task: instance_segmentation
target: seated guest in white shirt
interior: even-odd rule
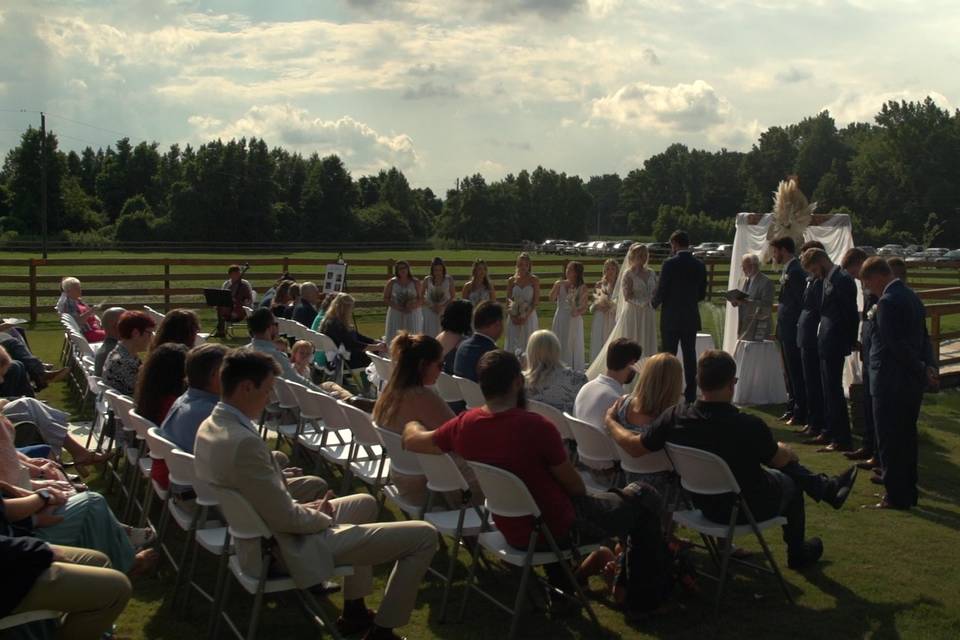
[[[637,374],[636,366],[642,356],[642,348],[637,342],[624,338],[619,338],[608,346],[606,354],[606,372],[585,384],[576,396],[572,413],[576,418],[600,428],[604,423],[606,412],[625,392],[624,387],[632,384]]]
[[[586,375],[568,367],[561,362],[561,347],[558,337],[550,330],[539,330],[530,335],[526,348],[527,368],[524,372],[527,398],[547,404],[563,412],[572,411],[575,398],[586,382]]]

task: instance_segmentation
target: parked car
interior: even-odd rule
[[[915,253],[924,251],[924,247],[920,245],[915,244],[911,244],[906,246],[904,250],[903,256],[909,256]]]
[[[548,253],[557,254],[562,253],[563,248],[569,241],[558,239],[548,239],[538,246],[538,251],[541,253]]]
[[[650,242],[652,243],[647,243],[648,251],[651,257],[664,258],[670,256],[672,249],[670,244],[665,242]]]
[[[728,259],[732,257],[733,248],[733,244],[720,244],[717,249],[708,251],[707,253],[707,257],[721,259],[721,258]]]
[[[588,243],[586,250],[586,255],[599,256],[605,255],[606,251],[607,241],[599,240]]]
[[[564,247],[563,254],[568,255],[584,255],[585,248],[590,243],[583,241],[568,245]]]
[[[859,246],[858,248],[862,250],[869,258],[878,254],[878,253],[875,247],[869,246]]]
[[[610,254],[620,256],[625,256],[628,251],[630,246],[636,242],[632,240],[623,240],[614,243],[610,249]]]
[[[693,256],[700,258],[706,258],[709,252],[717,250],[721,245],[721,243],[715,242],[705,242],[698,245],[693,248]]]
[[[956,262],[960,261],[960,249],[955,249],[957,250],[952,250],[941,256],[935,259],[936,262]]]
[[[904,256],[907,250],[902,245],[896,244],[887,244],[880,248],[877,253],[880,256],[890,257],[895,256]]]
[[[915,263],[922,262],[930,262],[935,261],[949,252],[951,250],[944,248],[929,248],[922,251],[914,253],[906,258],[907,262]]]

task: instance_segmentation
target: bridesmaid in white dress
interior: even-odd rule
[[[601,351],[616,322],[616,304],[613,297],[619,273],[619,265],[614,259],[607,259],[604,264],[602,278],[596,285],[594,289],[594,303],[590,306],[593,316],[590,345],[590,360],[593,361]]]
[[[525,252],[519,255],[516,264],[516,273],[507,280],[507,298],[509,302],[508,312],[509,320],[505,345],[505,350],[514,353],[518,351],[523,352],[531,334],[539,329],[539,324],[537,312],[537,305],[540,295],[540,285],[539,280],[532,272],[532,263],[529,254]]]
[[[488,276],[487,265],[483,259],[476,259],[472,269],[472,276],[470,280],[465,283],[462,292],[462,298],[471,302],[476,307],[480,302],[487,301],[496,301],[496,296],[494,288]]]
[[[385,339],[386,344],[390,345],[397,332],[404,331],[415,335],[422,332],[422,316],[420,308],[423,302],[422,293],[419,281],[411,275],[409,262],[402,260],[395,263],[394,276],[387,283],[384,290],[384,301],[388,306],[386,318]]]
[[[434,337],[441,332],[440,319],[447,306],[455,297],[455,289],[453,277],[447,274],[446,266],[440,257],[435,257],[432,262],[429,275],[423,282],[423,334]]]
[[[584,338],[583,315],[587,312],[588,289],[585,285],[583,275],[584,269],[582,264],[575,260],[567,264],[564,280],[557,280],[550,293],[550,300],[557,302],[557,309],[553,320],[552,329],[560,341],[561,347],[561,360],[575,371],[583,371],[585,366],[584,357]]]
[[[622,269],[614,295],[617,305],[617,321],[603,347],[597,355],[587,371],[587,378],[593,379],[606,371],[606,347],[613,341],[620,338],[626,338],[634,341],[641,345],[644,360],[658,353],[656,313],[650,303],[657,285],[657,274],[648,268],[649,252],[645,245],[635,243],[630,247]]]

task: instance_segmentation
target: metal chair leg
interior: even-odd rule
[[[513,640],[516,636],[522,611],[522,607],[527,595],[527,587],[532,569],[532,559],[535,551],[539,530],[536,526],[531,533],[531,539],[524,562],[522,570],[521,579],[514,606],[510,629],[508,635],[508,640]]]
[[[715,604],[715,615],[719,615],[721,600],[726,581],[730,558],[732,554],[734,535],[738,514],[738,509],[735,505],[731,512],[731,516],[726,543],[722,551],[722,557],[717,596]]]

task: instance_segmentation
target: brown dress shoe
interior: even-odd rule
[[[870,470],[880,467],[880,462],[876,457],[872,457],[856,465],[861,469]]]
[[[850,451],[850,447],[841,445],[834,443],[828,445],[819,449],[818,448],[818,452],[846,452]]]
[[[871,452],[861,447],[853,451],[849,452],[845,452],[844,455],[848,460],[866,460],[872,457]]]
[[[804,441],[803,444],[814,445],[827,445],[831,444],[830,440],[825,436],[821,434],[811,439]]]

